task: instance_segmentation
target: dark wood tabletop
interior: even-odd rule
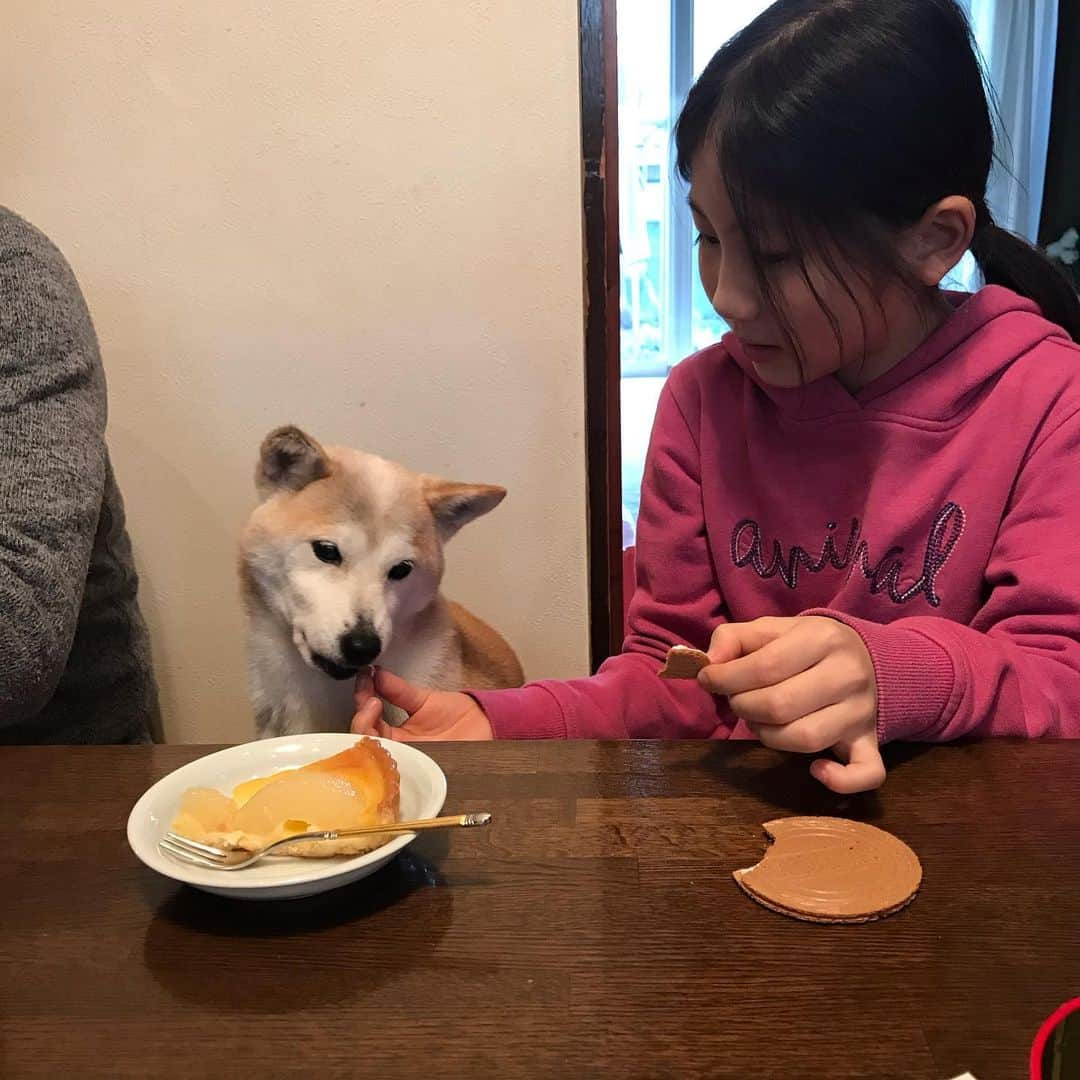
[[[842,799],[810,780],[805,763],[749,744],[513,742],[425,746],[449,777],[447,812],[490,809],[495,822],[485,830],[424,835],[378,875],[315,898],[270,902],[227,901],[174,883],[141,866],[127,847],[124,824],[132,804],[152,782],[211,747],[0,748],[0,1075],[72,1077],[527,1077],[950,1078],[968,1069],[980,1080],[1024,1078],[1029,1048],[1041,1021],[1080,990],[1080,743],[997,743],[889,749],[889,783],[880,793]],[[924,863],[924,887],[909,909],[878,923],[835,927],[801,923],[755,905],[733,883],[731,870],[756,863],[765,847],[759,824],[780,815],[841,814],[873,822],[909,842]]]

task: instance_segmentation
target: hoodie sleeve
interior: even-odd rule
[[[520,689],[472,693],[490,719],[497,738],[707,738],[730,716],[725,702],[702,691],[695,682],[661,680],[656,675],[670,646],[680,643],[706,649],[713,627],[726,618],[706,537],[697,442],[674,390],[674,374],[661,393],[643,480],[637,544],[637,586],[629,611],[630,632],[620,654],[607,660],[593,677],[567,681],[542,681]]]
[[[878,684],[879,740],[945,741],[963,736],[1080,737],[1080,502],[1075,495],[1080,459],[1080,412],[1075,412],[1029,451],[992,549],[985,576],[985,600],[969,626],[932,615],[906,618],[882,625],[829,610],[819,612],[844,622],[859,633],[872,657]]]

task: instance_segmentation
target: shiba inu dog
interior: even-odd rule
[[[354,449],[324,446],[294,426],[275,429],[263,441],[256,470],[256,486],[261,500],[246,524],[240,544],[240,582],[248,617],[250,682],[258,737],[314,731],[347,731],[353,712],[353,678],[362,668],[376,663],[414,683],[447,690],[520,687],[524,675],[515,653],[496,631],[439,592],[444,570],[444,545],[462,526],[495,508],[505,498],[506,489],[493,485],[456,483],[413,472],[403,466]]]

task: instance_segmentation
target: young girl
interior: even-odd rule
[[[643,483],[634,597],[625,647],[591,678],[468,695],[415,688],[384,671],[358,686],[355,730],[395,739],[755,737],[770,747],[817,755],[812,775],[838,793],[875,788],[885,779],[878,744],[893,739],[936,741],[967,735],[1080,736],[1080,347],[1080,299],[1037,250],[995,225],[984,195],[993,156],[992,124],[969,28],[955,0],[780,0],[717,53],[691,91],[675,129],[679,165],[698,232],[700,280],[732,333],[673,369],[659,404]],[[656,674],[670,645],[707,645],[711,662],[695,684],[660,680]],[[939,283],[970,247],[989,285],[973,295],[944,292]],[[385,726],[377,693],[411,717],[401,729]]]

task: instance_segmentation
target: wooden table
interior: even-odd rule
[[[830,795],[806,776],[806,763],[747,744],[573,743],[441,744],[428,748],[449,778],[448,811],[489,808],[496,818],[489,830],[423,836],[397,861],[372,879],[308,900],[254,903],[218,899],[157,876],[136,861],[124,839],[126,815],[141,791],[208,748],[0,748],[0,889],[0,1075],[71,1077],[529,1077],[948,1078],[968,1069],[980,1080],[1024,1078],[1029,1047],[1040,1021],[1080,990],[1080,743],[1004,743],[891,749],[889,785],[879,794],[845,799]],[[761,857],[760,822],[791,813],[837,813],[870,820],[909,841],[924,862],[924,888],[909,910],[882,922],[853,927],[805,925],[759,907],[740,892],[729,874]]]

